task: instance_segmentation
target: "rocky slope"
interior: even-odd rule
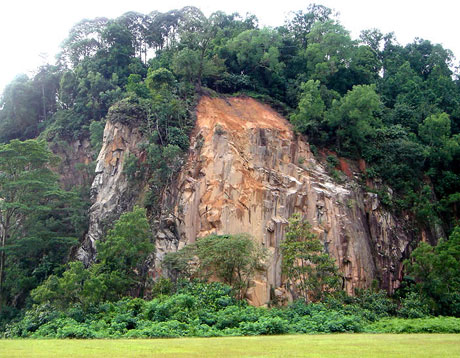
[[[176,185],[168,190],[163,202],[163,216],[159,222],[160,229],[157,233],[156,272],[161,273],[159,263],[166,252],[174,251],[210,233],[225,234],[247,233],[270,251],[268,270],[257,277],[248,297],[255,306],[265,304],[270,298],[270,291],[283,295],[279,245],[283,238],[287,219],[295,212],[302,212],[321,239],[326,250],[334,256],[344,276],[344,287],[349,294],[357,287],[369,287],[373,280],[378,280],[382,288],[392,291],[399,285],[402,258],[406,257],[411,237],[404,229],[404,222],[382,208],[376,195],[363,191],[358,183],[358,174],[347,168],[348,178],[342,185],[333,180],[324,167],[313,156],[306,142],[294,134],[288,122],[269,107],[249,98],[236,98],[222,99],[202,97],[197,109],[197,123],[191,138],[191,147],[187,161],[178,177]],[[137,146],[143,140],[138,129],[108,122],[104,134],[104,144],[98,159],[95,179],[92,187],[94,203],[91,209],[91,223],[85,244],[80,251],[80,257],[89,262],[94,252],[94,241],[100,237],[105,222],[112,220],[134,203],[138,193],[130,189],[130,184],[122,173],[123,160],[128,152],[141,156]]]
[[[142,155],[138,146],[142,141],[142,135],[136,126],[131,127],[124,124],[107,121],[104,131],[103,145],[97,159],[94,179],[91,188],[91,199],[93,203],[90,209],[89,216],[89,228],[82,244],[77,253],[77,258],[87,264],[91,262],[95,256],[95,242],[102,237],[108,227],[124,212],[131,209],[139,197],[139,186],[129,181],[123,171],[125,161],[129,154],[139,157]]]

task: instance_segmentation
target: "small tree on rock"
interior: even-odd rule
[[[321,301],[327,293],[333,292],[339,288],[340,278],[337,267],[334,261],[327,253],[323,252],[323,248],[321,243],[317,236],[311,230],[311,225],[298,214],[294,214],[289,220],[284,242],[280,245],[282,256],[282,271],[286,276],[288,285],[294,288],[305,301]]]

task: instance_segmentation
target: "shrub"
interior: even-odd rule
[[[279,317],[260,317],[258,321],[252,322],[242,322],[239,327],[243,335],[259,335],[282,334],[289,332],[289,322]]]
[[[204,280],[208,280],[213,275],[221,280],[235,289],[239,298],[243,297],[255,272],[264,269],[263,263],[266,253],[251,238],[246,235],[212,235],[198,239],[196,243],[188,245],[176,253],[172,253],[165,255],[164,264],[169,271],[185,277],[196,276]],[[191,265],[195,258],[199,259],[196,265]]]
[[[390,318],[381,320],[370,325],[365,328],[365,332],[380,333],[460,333],[460,319],[452,317],[433,317],[429,318],[406,319],[398,318]]]
[[[401,300],[401,306],[398,311],[398,315],[405,318],[421,318],[429,316],[429,306],[425,299],[416,293],[411,291],[406,297]]]

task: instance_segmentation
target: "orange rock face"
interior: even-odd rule
[[[256,277],[253,288],[249,292],[251,303],[261,306],[270,300],[270,291],[283,292],[283,281],[279,245],[283,239],[288,218],[295,212],[300,212],[311,224],[323,243],[325,249],[334,257],[344,277],[344,288],[351,294],[355,288],[369,287],[374,279],[379,280],[381,287],[391,291],[399,285],[401,260],[405,255],[410,238],[403,229],[404,225],[395,217],[381,208],[376,194],[364,192],[353,178],[357,173],[352,173],[350,167],[346,168],[348,179],[343,185],[335,182],[310,152],[308,143],[295,136],[288,122],[269,107],[249,98],[232,98],[226,99],[202,97],[197,109],[197,121],[191,140],[191,147],[187,162],[179,176],[177,187],[171,190],[174,197],[169,199],[175,219],[174,230],[177,234],[177,241],[172,242],[169,235],[160,234],[157,240],[157,260],[160,261],[165,252],[176,250],[197,239],[212,233],[221,234],[247,233],[270,252],[267,272]]]
[[[250,303],[260,306],[272,299],[287,301],[292,299],[292,292],[285,288],[281,268],[280,244],[283,240],[288,219],[294,213],[299,212],[311,223],[325,250],[333,256],[344,277],[343,288],[352,295],[355,288],[369,287],[375,279],[381,287],[391,292],[400,284],[402,261],[407,255],[411,237],[404,229],[404,219],[396,217],[381,207],[377,194],[364,191],[357,180],[362,173],[347,163],[343,182],[338,183],[329,175],[324,165],[317,161],[310,151],[308,143],[294,134],[288,121],[267,106],[249,98],[216,98],[202,97],[197,108],[197,121],[191,137],[191,145],[187,159],[174,185],[168,187],[163,198],[161,218],[156,218],[156,250],[153,276],[162,274],[160,263],[165,253],[177,250],[201,237],[211,234],[248,234],[268,251],[267,271],[256,276],[247,296]],[[145,140],[137,127],[108,121],[104,133],[104,143],[97,160],[96,175],[91,189],[94,202],[90,210],[90,226],[83,244],[76,255],[87,263],[94,259],[94,244],[102,235],[105,227],[140,200],[145,183],[131,184],[123,171],[124,163],[129,153],[143,159],[138,145]]]

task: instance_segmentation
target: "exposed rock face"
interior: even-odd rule
[[[284,231],[288,218],[295,212],[301,212],[311,224],[329,253],[334,256],[344,278],[344,287],[348,293],[353,293],[354,288],[369,287],[376,278],[382,287],[392,292],[399,284],[402,259],[406,257],[411,237],[404,229],[404,221],[381,208],[377,195],[363,191],[357,180],[359,170],[340,162],[347,176],[344,184],[339,184],[330,177],[324,167],[313,157],[307,143],[294,135],[288,122],[267,106],[248,98],[214,99],[202,97],[197,109],[197,123],[191,138],[191,147],[187,161],[178,177],[176,184],[169,188],[163,200],[161,220],[155,222],[160,229],[156,235],[156,274],[161,272],[159,263],[165,253],[177,250],[200,237],[213,233],[222,234],[248,233],[271,253],[267,272],[258,276],[248,294],[250,301],[257,306],[269,302],[271,288],[276,296],[287,296],[283,286],[279,246],[284,237]],[[89,263],[94,257],[94,243],[103,235],[105,224],[114,220],[124,211],[130,210],[139,197],[140,185],[134,188],[123,173],[124,160],[129,152],[141,158],[138,146],[143,140],[140,130],[118,123],[108,122],[104,132],[104,144],[97,161],[96,175],[92,187],[93,204],[90,210],[90,226],[84,244],[77,253],[80,259]]]
[[[125,160],[130,153],[139,157],[140,151],[138,146],[142,141],[142,135],[137,127],[132,127],[119,123],[114,123],[107,121],[104,131],[103,144],[102,148],[98,156],[95,172],[95,177],[91,187],[91,197],[93,204],[90,209],[89,218],[89,229],[84,241],[77,254],[78,259],[87,264],[93,260],[95,255],[95,242],[103,235],[106,226],[112,224],[112,221],[117,219],[123,212],[131,210],[136,201],[139,196],[139,192],[134,184],[129,181],[123,171]]]
[[[270,288],[282,287],[281,262],[279,245],[283,238],[287,219],[295,212],[301,212],[313,226],[314,230],[320,237],[326,250],[335,257],[338,265],[345,277],[344,286],[347,292],[352,293],[355,288],[369,287],[374,279],[378,279],[382,287],[391,291],[399,284],[402,259],[405,255],[410,239],[399,219],[382,209],[376,195],[364,192],[353,177],[344,184],[338,184],[329,176],[323,166],[314,159],[307,143],[294,135],[287,121],[267,106],[248,98],[214,99],[203,97],[197,109],[197,121],[188,160],[180,175],[174,195],[174,213],[179,239],[172,242],[163,234],[157,240],[159,259],[166,251],[178,249],[200,237],[213,233],[222,234],[247,233],[269,250],[271,256],[267,273],[256,278],[254,287],[249,294],[249,299],[256,305],[265,304],[269,299]]]
[[[91,166],[92,160],[92,155],[91,146],[88,140],[77,140],[69,143],[65,142],[52,145],[51,148],[54,154],[58,155],[61,159],[57,171],[59,173],[60,181],[63,187],[68,190],[76,186],[82,186],[89,185],[93,179],[93,175]]]

